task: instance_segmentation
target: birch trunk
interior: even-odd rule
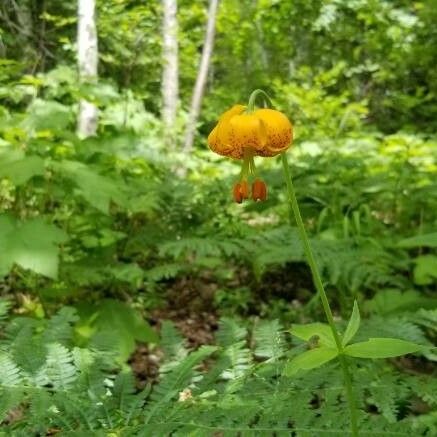
[[[79,77],[81,82],[92,82],[97,80],[98,50],[96,25],[95,16],[95,0],[78,0],[78,33],[77,37],[78,49],[78,63]],[[96,106],[86,100],[82,99],[79,104],[78,123],[77,129],[79,136],[85,137],[93,135],[96,133],[98,118],[98,111]]]
[[[165,130],[168,133],[167,140],[174,147],[174,140],[175,124],[177,111],[179,90],[178,43],[177,1],[178,0],[163,0],[163,21],[162,25],[163,43],[163,62],[162,85],[162,118]]]
[[[193,92],[189,115],[185,133],[184,146],[184,151],[189,152],[192,148],[196,131],[196,126],[201,107],[203,97],[213,50],[214,43],[216,18],[219,0],[210,0],[207,25],[204,44],[202,52],[200,65]]]

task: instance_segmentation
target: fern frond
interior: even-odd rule
[[[364,341],[372,337],[393,337],[421,344],[429,344],[429,342],[420,328],[403,317],[387,317],[375,316],[363,322],[355,340],[358,341]]]
[[[246,341],[240,341],[242,342],[235,343],[225,349],[224,354],[229,360],[229,366],[226,370],[222,372],[222,379],[234,381],[245,374],[247,370],[251,367],[252,359],[252,355],[250,350],[246,346]]]
[[[58,312],[58,313],[51,317],[46,326],[43,337],[44,343],[57,343],[70,347],[73,334],[73,324],[78,320],[77,311],[71,307],[63,306]]]
[[[67,348],[60,344],[56,343],[53,343],[47,346],[47,356],[46,363],[43,370],[49,381],[55,389],[65,390],[69,388],[77,377],[76,372],[76,368],[73,363],[73,355]]]
[[[247,329],[239,325],[236,320],[231,318],[223,317],[219,323],[219,328],[216,334],[216,338],[219,345],[225,347],[225,348],[232,345],[237,342],[242,341],[247,335]]]
[[[437,308],[428,310],[424,309],[419,310],[416,314],[410,318],[411,322],[418,324],[431,331],[435,333],[437,332]]]
[[[9,312],[10,309],[12,305],[11,301],[7,299],[2,299],[4,298],[0,299],[0,325],[3,325],[4,321],[7,319]]]
[[[163,243],[159,248],[160,255],[164,257],[171,257],[175,259],[192,254],[199,258],[226,256],[238,256],[241,252],[241,247],[236,240],[224,239],[208,237],[189,237],[187,238],[182,238],[177,241],[171,241]]]
[[[69,392],[67,397],[64,392],[60,391],[54,394],[52,398],[53,402],[51,409],[53,413],[52,416],[54,423],[67,431],[77,431],[78,429],[82,430],[92,431],[99,426],[98,424],[97,417],[99,417],[96,413],[101,408],[95,398],[92,402],[85,402],[82,392],[79,394],[73,391]],[[78,426],[80,423],[80,429]]]
[[[406,397],[408,393],[408,389],[401,380],[397,376],[389,374],[385,374],[382,380],[375,380],[370,383],[368,388],[370,396],[367,402],[376,406],[383,416],[384,416],[388,423],[396,423],[399,412],[399,408],[400,404]],[[387,391],[387,386],[393,387]]]
[[[185,265],[178,263],[163,263],[159,265],[148,270],[144,272],[145,278],[147,281],[156,282],[166,279],[170,279],[175,277],[186,269]]]
[[[161,338],[160,345],[165,355],[165,362],[179,361],[184,358],[188,354],[188,350],[186,348],[186,342],[185,340],[175,327],[175,325],[170,321],[163,321],[161,328]]]
[[[164,413],[171,401],[176,402],[176,398],[179,392],[180,392],[189,386],[194,375],[194,367],[218,349],[212,346],[202,346],[201,348],[187,356],[178,365],[162,378],[161,382],[156,386],[145,409],[145,424]]]
[[[36,335],[36,331],[40,325],[32,319],[21,318],[17,318],[8,326],[7,333],[10,342],[9,345],[9,350],[12,356],[15,361],[27,375],[33,374],[45,363],[46,353],[41,337]]]
[[[419,397],[427,404],[432,407],[437,407],[437,382],[436,378],[412,377],[404,382],[411,388],[415,395]]]
[[[263,358],[271,359],[273,361],[278,360],[285,352],[285,341],[281,326],[278,320],[263,320],[256,325],[253,332],[253,338],[255,342],[255,348],[254,352],[256,356]]]
[[[135,382],[133,374],[129,371],[124,371],[119,373],[115,379],[113,387],[111,391],[113,396],[112,401],[116,408],[120,411],[125,411],[128,409],[128,405],[131,403],[133,396],[135,392]]]
[[[20,368],[17,365],[10,357],[9,355],[4,352],[0,352],[0,386],[13,387],[18,385],[22,383],[23,379]]]
[[[31,390],[30,393],[29,420],[29,425],[33,427],[35,431],[41,433],[42,435],[46,433],[48,426],[49,421],[48,417],[52,414],[50,410],[52,406],[52,395],[48,391],[44,390]]]
[[[24,398],[24,394],[22,389],[18,387],[6,388],[7,387],[2,388],[0,384],[0,423],[2,423],[7,417],[9,413],[21,403]]]

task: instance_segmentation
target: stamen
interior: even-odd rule
[[[249,187],[247,181],[242,181],[237,183],[236,183],[233,188],[233,197],[235,202],[241,204],[244,199],[248,199],[249,197]]]
[[[252,199],[255,201],[265,201],[267,197],[267,187],[265,183],[261,180],[257,179],[253,182],[252,187]]]
[[[233,197],[235,202],[241,204],[243,199],[242,196],[240,188],[240,183],[238,183],[234,185],[233,190]]]
[[[249,186],[247,181],[241,181],[240,186],[240,191],[243,199],[248,199],[249,197]]]

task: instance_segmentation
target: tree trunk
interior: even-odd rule
[[[168,145],[174,146],[175,139],[174,135],[175,131],[175,124],[177,111],[179,90],[178,53],[178,33],[177,10],[177,0],[163,0],[163,22],[162,26],[163,42],[163,62],[162,85],[162,118],[167,136]]]
[[[16,23],[12,20],[8,20],[11,26],[11,30],[15,33],[18,39],[18,45],[23,51],[23,60],[30,65],[32,64],[30,70],[33,75],[38,61],[38,55],[35,46],[34,23],[32,13],[32,2],[28,0],[23,0],[20,2],[11,2],[12,9],[15,11],[16,19]]]
[[[219,0],[210,0],[206,33],[201,59],[200,65],[193,93],[190,110],[187,123],[184,144],[184,151],[189,152],[192,148],[196,131],[196,126],[201,107],[203,97],[213,50],[214,43],[216,18]]]
[[[78,0],[78,33],[77,37],[78,49],[78,61],[79,77],[81,82],[95,82],[97,78],[98,52],[96,24],[95,19],[95,0]],[[78,125],[78,135],[84,137],[90,136],[96,133],[98,118],[98,111],[96,106],[86,100],[82,99],[79,104]]]

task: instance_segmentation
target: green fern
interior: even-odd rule
[[[0,385],[3,387],[13,387],[21,384],[23,380],[20,368],[17,365],[11,358],[9,355],[4,352],[0,352]]]
[[[150,400],[145,409],[145,423],[160,417],[167,412],[169,402],[175,399],[180,392],[188,387],[192,383],[192,379],[194,375],[193,368],[196,365],[214,352],[217,348],[210,346],[203,346],[198,350],[189,355],[180,362],[172,371],[165,375],[160,383],[156,386],[151,395]]]
[[[372,337],[393,337],[400,338],[404,340],[424,344],[430,344],[430,341],[426,337],[418,325],[413,323],[403,316],[397,316],[387,317],[375,316],[364,321],[356,337],[356,341],[364,341]]]
[[[437,307],[436,309],[428,310],[423,309],[419,310],[416,314],[411,317],[412,322],[417,324],[423,327],[432,332],[436,335],[437,333]]]
[[[8,316],[10,308],[11,308],[11,304],[10,300],[4,299],[0,299],[0,326],[2,326],[6,320]]]
[[[185,265],[178,263],[164,263],[145,271],[145,278],[147,281],[156,282],[160,281],[164,279],[170,279],[175,277],[186,269]]]
[[[211,257],[218,257],[222,255],[228,256],[238,256],[241,252],[241,248],[237,241],[233,241],[229,239],[216,238],[206,237],[202,238],[198,237],[186,237],[176,241],[166,242],[160,245],[159,250],[161,256],[168,257],[172,257],[176,259],[185,256],[193,254],[200,258]]]
[[[46,364],[44,368],[44,371],[50,384],[56,389],[67,390],[72,384],[76,378],[76,368],[73,362],[73,354],[64,346],[57,343],[52,343],[47,346],[47,355]]]
[[[347,435],[349,428],[342,377],[338,364],[333,362],[313,371],[291,378],[281,375],[288,353],[282,327],[277,321],[259,321],[250,331],[235,320],[228,318],[221,321],[217,336],[219,347],[206,346],[189,353],[183,339],[171,323],[162,324],[163,345],[168,363],[173,363],[160,376],[159,382],[140,391],[136,389],[134,376],[128,368],[121,368],[111,356],[108,342],[103,350],[71,347],[56,341],[43,348],[43,361],[37,356],[35,364],[31,365],[30,345],[23,340],[25,333],[37,344],[43,338],[56,338],[69,342],[68,328],[72,313],[64,312],[64,329],[58,330],[54,325],[57,315],[48,323],[21,318],[8,322],[0,356],[0,420],[5,420],[3,428],[12,435],[45,435],[51,427],[67,434],[97,436],[118,433],[129,436],[147,435],[202,436],[220,435],[239,436],[278,435],[314,436]],[[389,368],[385,362],[370,362],[355,364],[353,380],[359,413],[361,435],[373,436],[433,435],[435,415],[431,412],[415,417],[409,411],[411,401],[418,398],[431,408],[437,407],[437,384],[428,377],[402,374]],[[18,354],[15,349],[19,344],[30,350],[23,355]],[[11,419],[18,408],[21,415],[19,419]],[[371,408],[374,414],[364,413]]]
[[[44,343],[52,343],[56,342],[66,346],[70,346],[74,332],[73,327],[74,323],[79,320],[75,309],[70,307],[62,307],[57,314],[56,314],[48,321],[47,326],[44,332],[43,339]]]
[[[239,325],[237,321],[230,318],[225,317],[220,320],[219,325],[219,329],[216,334],[216,338],[219,345],[223,347],[227,347],[241,341],[246,338],[247,334],[247,329]]]
[[[253,337],[256,339],[254,352],[256,356],[276,361],[285,354],[285,341],[281,326],[277,320],[266,321],[261,321],[254,327]]]
[[[160,345],[165,355],[165,362],[178,362],[185,357],[188,353],[186,346],[186,342],[179,332],[177,330],[172,322],[168,321],[163,321],[161,328],[161,340]]]

